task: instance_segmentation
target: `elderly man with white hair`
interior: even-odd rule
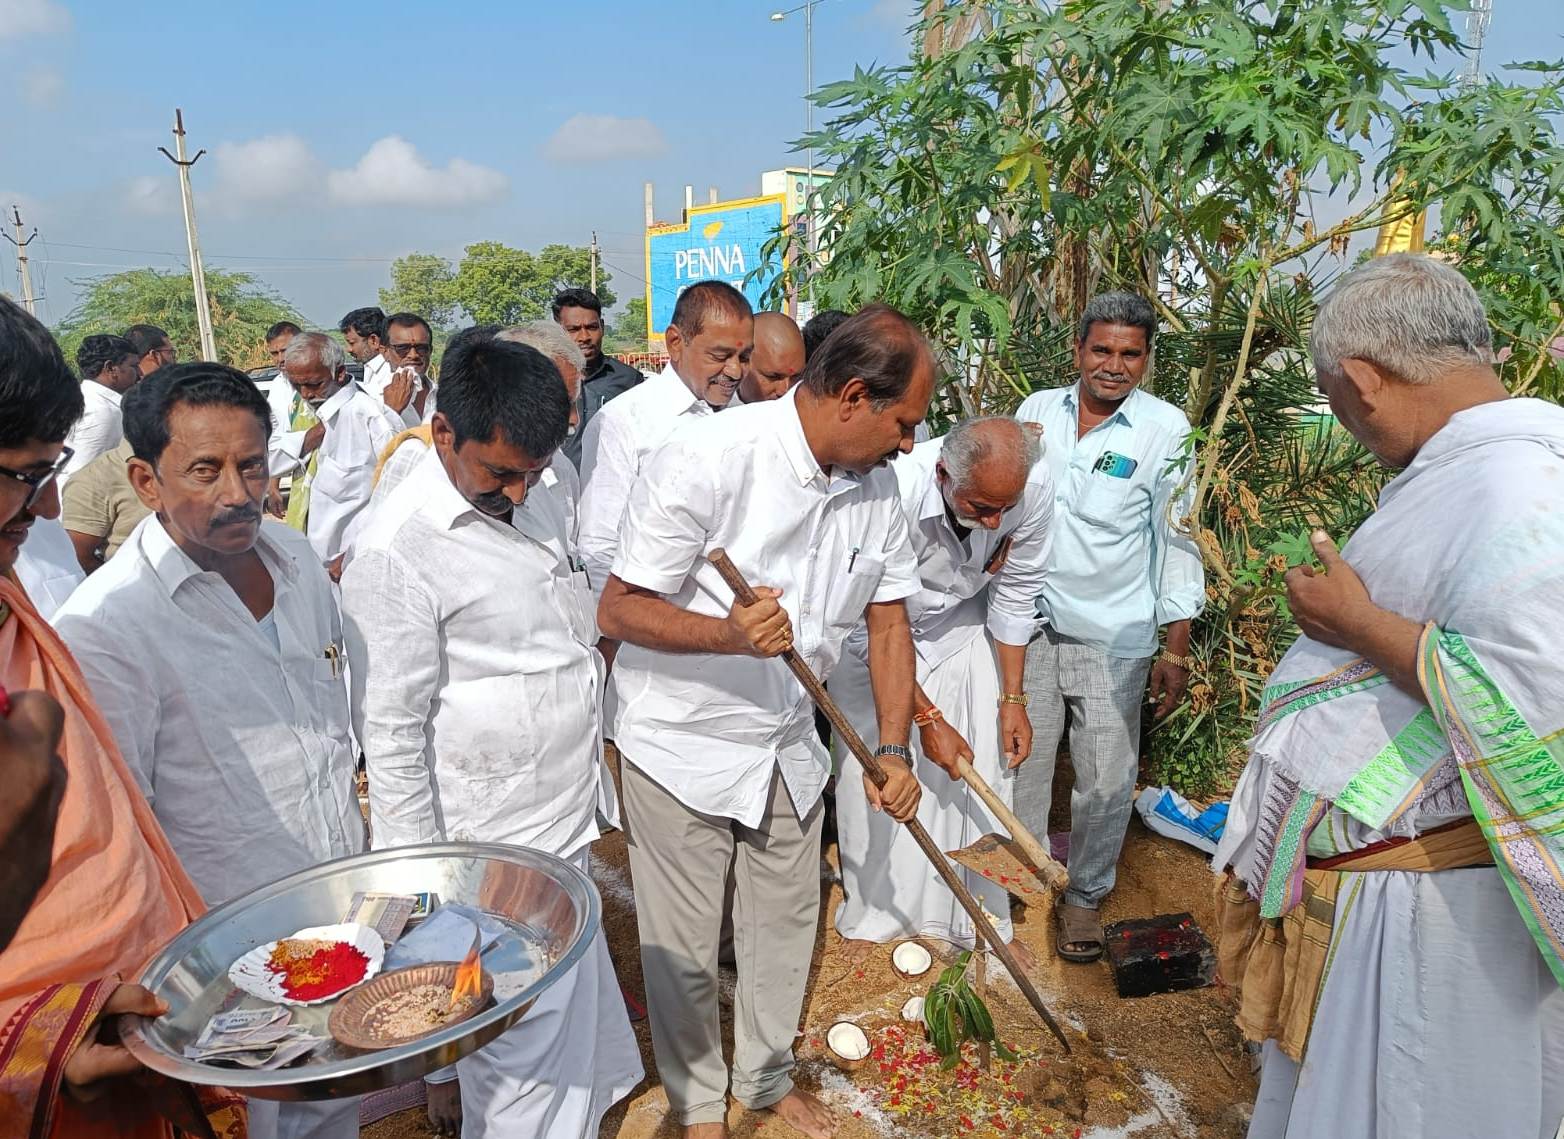
[[[275,423],[268,449],[270,473],[274,477],[302,469],[290,488],[286,519],[289,525],[305,533],[318,556],[334,577],[339,576],[353,518],[369,503],[377,458],[402,426],[400,415],[366,393],[347,376],[343,347],[321,332],[305,332],[294,337],[282,355],[282,368],[296,395],[288,424]]]
[[[915,772],[925,789],[917,816],[942,850],[956,850],[990,832],[1004,832],[970,788],[955,775],[958,758],[965,758],[1006,803],[1011,799],[1012,771],[1030,754],[1032,736],[1023,689],[1026,650],[1037,626],[1035,599],[1041,590],[1052,537],[1053,483],[1042,457],[1040,432],[1009,417],[993,416],[964,420],[943,437],[920,444],[893,464],[919,570],[919,592],[906,601],[917,658]],[[971,920],[904,829],[883,813],[871,810],[860,779],[839,779],[836,808],[845,900],[835,916],[836,930],[849,941],[878,942],[923,935],[970,945],[974,934]],[[832,693],[866,739],[875,738],[876,725],[864,627],[859,626],[831,680]],[[966,873],[966,884],[992,915],[1000,936],[1011,939],[1006,891],[978,875]],[[850,764],[837,741],[837,762]]]
[[[1489,325],[1477,293],[1454,268],[1428,256],[1405,254],[1376,259],[1342,278],[1319,307],[1310,343],[1319,384],[1340,423],[1396,475],[1381,492],[1378,509],[1339,551],[1323,531],[1313,535],[1318,565],[1288,573],[1288,603],[1303,633],[1269,679],[1249,762],[1237,786],[1214,866],[1231,871],[1223,891],[1221,970],[1241,994],[1239,1025],[1251,1039],[1265,1040],[1265,1065],[1249,1139],[1307,1139],[1314,1136],[1553,1139],[1564,1115],[1564,674],[1564,410],[1540,400],[1510,398],[1494,370]]]

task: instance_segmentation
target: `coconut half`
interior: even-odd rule
[[[855,1023],[846,1020],[834,1023],[827,1032],[826,1041],[834,1061],[841,1067],[849,1069],[862,1064],[870,1055],[870,1045],[866,1033]]]
[[[908,979],[912,979],[924,975],[932,968],[933,960],[930,951],[917,942],[905,941],[896,946],[892,955],[893,966],[900,975]]]
[[[915,996],[908,999],[902,1007],[900,1014],[903,1020],[909,1022],[922,1022],[925,1000],[924,996]]]

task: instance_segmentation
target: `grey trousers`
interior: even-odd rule
[[[820,914],[819,840],[824,811],[819,801],[800,821],[779,773],[773,772],[766,812],[757,828],[689,809],[636,767],[627,755],[621,769],[630,863],[636,896],[643,971],[656,1065],[671,1105],[683,1126],[725,1121],[729,1075],[724,1062],[718,999],[718,951],[723,921],[725,884],[731,866],[734,885],[733,930],[738,976],[735,997],[732,1090],[735,1099],[752,1110],[770,1106],[792,1091],[793,1052]]]
[[[1133,806],[1141,712],[1152,658],[1118,658],[1045,628],[1028,646],[1024,689],[1035,737],[1031,756],[1016,772],[1013,808],[1024,826],[1039,835],[1046,833],[1056,762],[1068,712],[1070,755],[1075,777],[1071,800],[1071,828],[1068,864],[1070,883],[1063,900],[1095,910],[1114,887],[1117,862]]]

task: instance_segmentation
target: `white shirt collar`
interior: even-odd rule
[[[95,380],[82,380],[82,386],[85,398],[96,398],[114,406],[120,406],[123,394]]]
[[[171,598],[182,584],[205,572],[175,543],[158,516],[149,516],[140,532],[140,541],[146,562]],[[297,571],[292,558],[282,554],[267,533],[263,522],[255,547],[275,582],[279,579],[290,583],[296,579]]]
[[[1113,413],[1102,422],[1109,422],[1117,417],[1128,425],[1133,426],[1132,412],[1145,396],[1141,388],[1138,384],[1119,404]],[[1079,405],[1080,380],[1067,389],[1063,404],[1076,411]]]
[[[435,447],[431,445],[408,480],[423,480],[426,491],[420,512],[448,532],[467,517],[507,527],[507,522],[482,512],[465,498],[449,477]],[[549,528],[526,507],[534,501],[533,495],[547,493],[541,482],[532,489],[523,505],[512,509],[510,527],[546,543],[550,535]]]
[[[861,475],[837,469],[827,475],[817,460],[805,436],[795,397],[800,386],[795,384],[786,394],[777,400],[754,406],[765,409],[775,409],[784,422],[779,429],[777,437],[783,452],[800,484],[805,486],[817,477],[826,483],[832,492],[861,484]]]
[[[349,381],[323,403],[316,411],[317,418],[326,423],[330,423],[341,409],[347,405],[354,397],[355,393],[359,390],[356,382]]]
[[[666,387],[666,396],[671,406],[677,406],[680,414],[692,410],[699,410],[696,405],[700,405],[708,411],[712,410],[701,397],[694,394],[670,362],[652,382]]]

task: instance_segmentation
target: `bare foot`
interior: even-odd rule
[[[1030,947],[1017,936],[1007,943],[1007,946],[1024,972],[1032,973],[1037,965],[1037,959]]]
[[[462,1112],[459,1080],[453,1079],[447,1082],[425,1082],[427,1118],[431,1129],[437,1135],[454,1137],[461,1135],[462,1123]]]
[[[784,1097],[769,1107],[779,1118],[810,1139],[831,1139],[836,1134],[837,1121],[830,1111],[818,1098],[795,1088]]]
[[[863,967],[881,946],[877,943],[872,941],[860,939],[844,939],[845,956],[854,967]]]
[[[682,1130],[683,1139],[728,1139],[729,1132],[725,1122],[686,1125]]]

